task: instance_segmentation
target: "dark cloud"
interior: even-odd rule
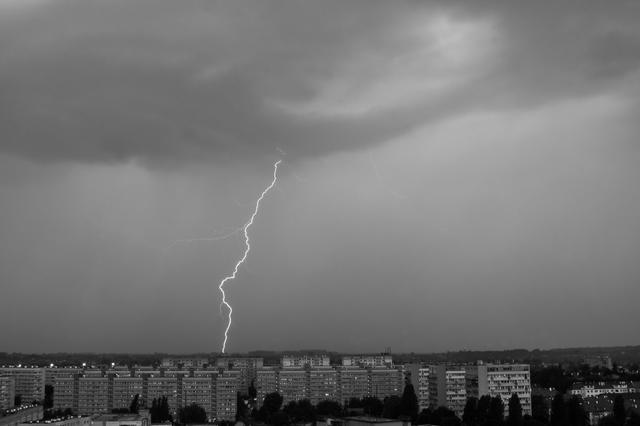
[[[282,2],[169,2],[153,0],[133,3],[120,1],[62,1],[32,5],[22,13],[8,13],[0,19],[1,147],[4,152],[44,160],[117,161],[132,158],[145,162],[176,162],[199,159],[216,160],[276,153],[278,147],[293,156],[311,156],[375,145],[422,125],[476,108],[526,107],[563,98],[593,94],[621,83],[610,78],[632,74],[638,66],[638,31],[631,25],[639,15],[634,3],[606,4],[582,3],[578,6],[545,2],[515,7],[496,2],[484,8],[436,3]]]

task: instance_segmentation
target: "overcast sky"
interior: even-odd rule
[[[266,196],[251,231],[252,249],[236,280],[226,286],[235,313],[227,350],[326,348],[341,351],[432,351],[638,344],[640,287],[640,1],[566,1],[497,2],[328,1],[0,0],[0,351],[50,351],[169,352],[220,351],[226,319],[219,311],[218,282],[231,271],[245,248],[239,234],[216,241],[174,242],[183,239],[222,236],[248,221],[256,198],[272,179],[274,161],[283,159],[276,188]]]

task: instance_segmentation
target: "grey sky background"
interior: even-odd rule
[[[243,248],[241,238],[171,245],[174,240],[224,234],[247,221],[257,196],[270,181],[274,161],[283,157],[277,189],[268,195],[251,232],[252,250],[237,279],[226,287],[235,313],[228,350],[319,348],[346,351],[430,351],[496,348],[636,344],[640,290],[640,112],[640,2],[623,2],[285,2],[0,0],[0,323],[5,324],[0,351],[219,351],[226,319],[218,313],[220,280],[231,271]]]

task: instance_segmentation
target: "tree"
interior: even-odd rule
[[[598,426],[618,426],[618,424],[614,416],[612,415],[608,415],[606,416],[601,418],[598,422]]]
[[[168,421],[172,421],[173,419],[170,413],[168,403],[166,396],[164,396],[158,399],[153,399],[151,409],[150,408],[151,422],[154,423],[162,423]]]
[[[567,423],[567,415],[565,405],[564,396],[558,392],[554,397],[552,401],[551,407],[550,424],[553,426],[565,426]]]
[[[251,401],[251,405],[254,406],[257,398],[257,390],[255,386],[253,379],[248,389],[248,395]]]
[[[139,398],[139,394],[136,394],[132,400],[130,405],[129,408],[129,412],[131,413],[138,414],[139,410],[140,403]]]
[[[459,426],[461,425],[461,421],[458,417],[454,415],[455,416],[449,416],[442,419],[440,423],[441,426]]]
[[[283,426],[291,424],[288,417],[283,411],[279,410],[277,412],[273,413],[269,422],[270,425],[279,426]]]
[[[397,395],[393,395],[384,398],[383,404],[383,408],[382,417],[392,419],[397,419],[400,414],[400,410],[401,400]]]
[[[531,416],[533,419],[543,423],[549,423],[549,415],[548,406],[547,402],[543,396],[539,395],[532,395],[532,414]]]
[[[15,394],[14,399],[14,406],[20,406],[22,403],[22,396],[19,394]]]
[[[382,414],[384,409],[384,405],[382,401],[378,398],[374,397],[366,397],[362,399],[362,405],[365,416],[366,415],[374,417],[380,417]]]
[[[249,396],[243,395],[239,392],[237,392],[236,411],[236,421],[242,421],[246,420],[249,414]]]
[[[413,385],[408,381],[407,381],[404,388],[400,403],[399,412],[400,416],[408,418],[415,422],[418,414],[418,401]]]
[[[355,397],[351,397],[353,398],[350,398],[346,405],[350,408],[362,408],[364,407],[363,402],[363,400]]]
[[[623,426],[625,422],[626,418],[626,411],[624,403],[624,398],[618,394],[614,399],[613,408],[613,416],[619,426]]]
[[[508,415],[507,424],[510,426],[522,426],[522,407],[517,393],[513,393],[508,402]]]
[[[341,404],[336,401],[328,400],[324,400],[319,402],[316,406],[316,411],[319,416],[330,417],[338,417],[342,415],[342,408]]]
[[[425,409],[421,410],[417,418],[416,423],[420,425],[429,424],[433,424],[435,423],[431,420],[433,415],[432,410],[428,409]]]
[[[626,426],[640,426],[640,414],[634,411],[633,410],[630,414],[629,418],[627,419]]]
[[[316,415],[315,408],[308,399],[304,399],[299,401],[291,401],[284,407],[282,411],[288,416],[289,420],[295,423],[307,423],[314,422]]]
[[[474,425],[478,424],[478,399],[474,397],[469,397],[466,402],[463,413],[462,420],[465,425]]]
[[[190,405],[185,407],[180,408],[179,413],[179,417],[180,423],[184,424],[203,423],[207,423],[207,415],[205,409],[198,405],[194,403]]]
[[[479,398],[477,409],[477,418],[478,424],[482,424],[486,422],[488,418],[489,414],[489,410],[491,403],[491,397],[488,395],[484,395]]]
[[[266,394],[261,411],[263,408],[268,417],[269,417],[277,412],[281,408],[283,401],[283,397],[277,392]]]
[[[51,409],[53,406],[53,401],[54,389],[52,385],[45,385],[45,394],[43,403],[43,407],[46,411],[46,409]]]
[[[167,421],[173,421],[173,418],[170,412],[168,404],[168,400],[166,396],[161,397],[160,411],[161,419],[162,422]]]
[[[494,426],[498,426],[504,424],[504,404],[500,396],[494,396],[491,400],[487,417],[488,424]]]
[[[441,406],[437,408],[432,412],[431,422],[438,425],[449,424],[453,426],[460,423],[459,419],[456,417],[455,412],[445,407]]]
[[[566,406],[568,424],[571,426],[587,426],[589,423],[588,417],[582,405],[582,398],[574,394],[569,400]]]

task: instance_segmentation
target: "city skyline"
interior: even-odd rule
[[[218,287],[246,252],[242,232],[278,163],[278,178],[250,229],[251,251],[224,289],[234,308],[227,352],[312,347],[360,353],[392,349],[397,353],[632,345],[637,342],[640,255],[640,101],[640,2],[524,2],[247,1],[217,2],[154,0],[0,0],[0,322],[3,326],[0,350],[10,352],[217,352],[223,344],[227,322]]]

